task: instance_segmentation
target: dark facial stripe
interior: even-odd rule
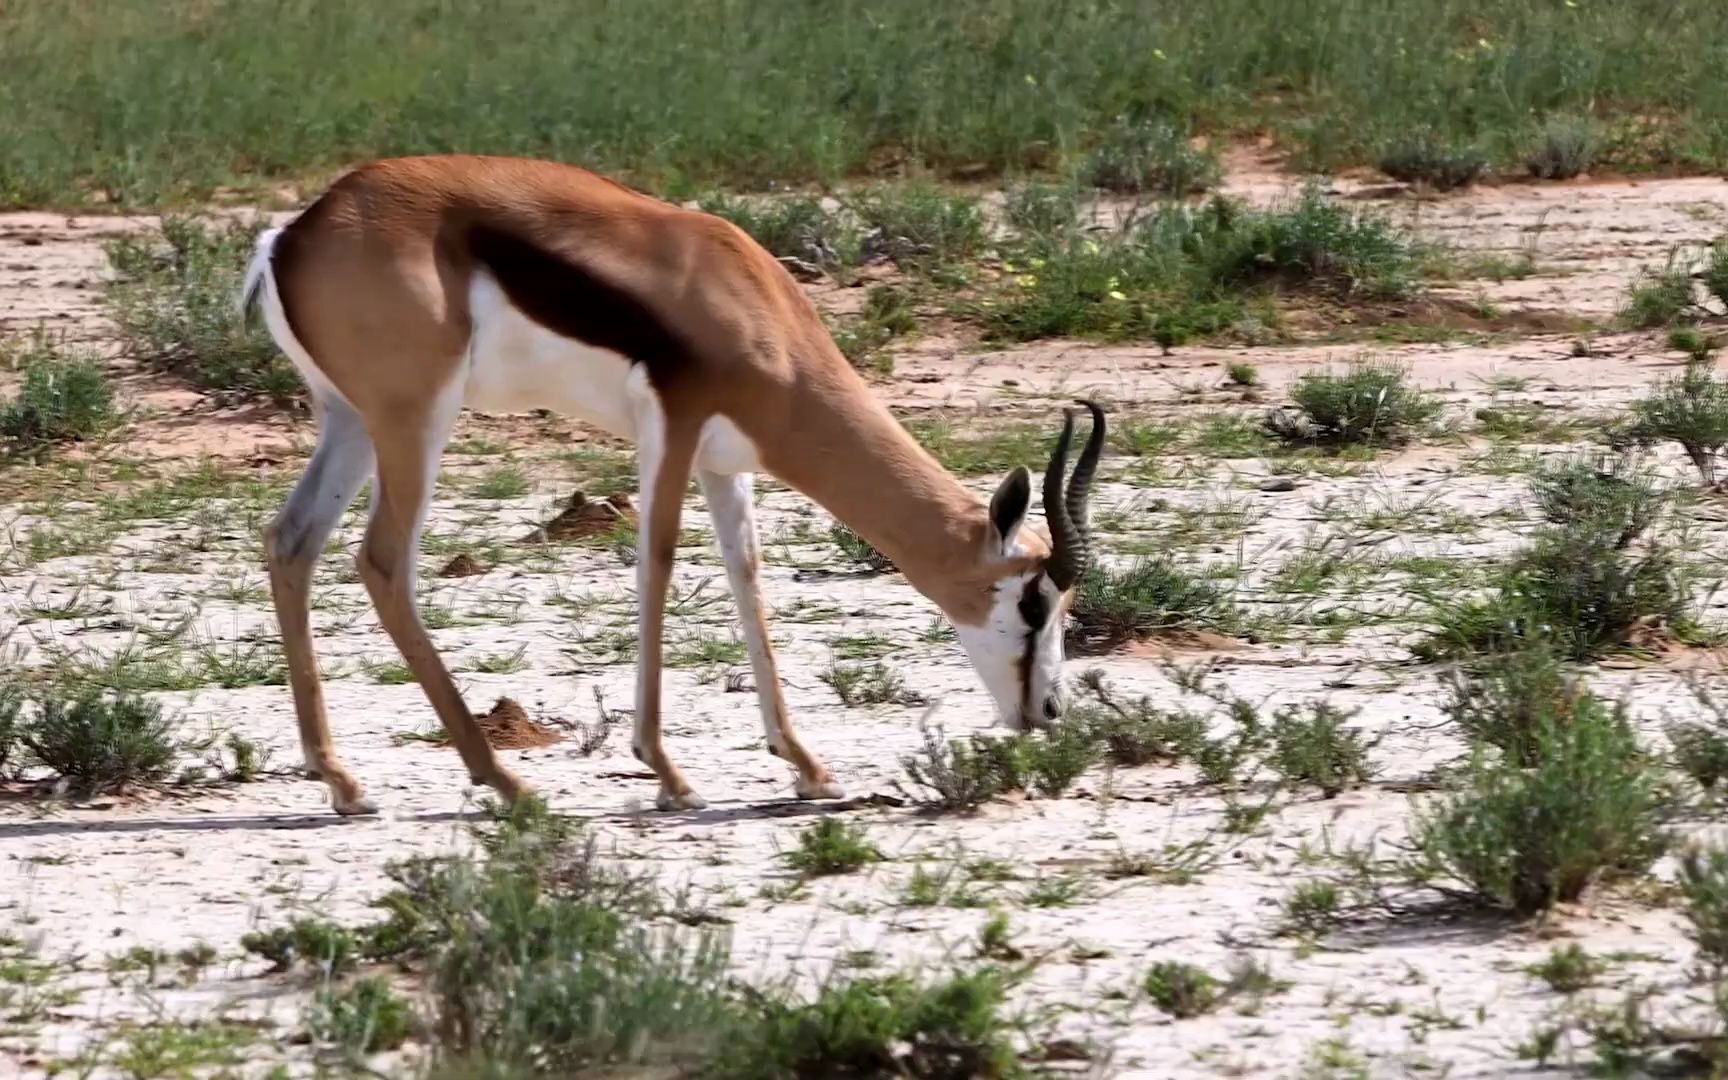
[[[1038,637],[1050,618],[1051,609],[1047,598],[1039,588],[1039,580],[1035,577],[1026,584],[1017,605],[1018,611],[1027,627],[1022,656],[1017,662],[1022,710],[1029,723],[1035,715],[1031,683],[1035,665],[1035,659]]]
[[[467,240],[471,255],[494,276],[511,302],[531,319],[561,336],[615,352],[647,367],[651,379],[660,389],[681,369],[687,369],[693,361],[687,344],[634,294],[610,283],[568,258],[503,229],[477,223],[468,229]]]

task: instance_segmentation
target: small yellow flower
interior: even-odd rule
[[[1085,249],[1088,254],[1097,254],[1100,249],[1095,240],[1087,239],[1085,243]]]
[[[1024,77],[1026,83],[1031,86],[1038,86],[1038,79],[1031,73],[1027,73]]]
[[[1016,267],[1011,262],[1005,261],[1003,263],[1003,270],[1008,273],[1013,273],[1016,271]]]
[[[1045,265],[1045,259],[1034,257],[1029,260],[1029,264],[1032,269],[1042,269]]]
[[[1162,49],[1158,48],[1153,48],[1152,53],[1153,57],[1159,61],[1163,61],[1167,59],[1166,55]]]
[[[1491,43],[1485,38],[1479,38],[1477,43],[1478,47],[1484,50],[1491,50],[1493,47]]]
[[[1112,289],[1108,294],[1111,299],[1119,301],[1124,301],[1127,299],[1124,293],[1119,290]]]
[[[1036,286],[1038,281],[1037,276],[1030,274],[1022,274],[1017,279],[1020,285],[1024,288],[1031,288]]]

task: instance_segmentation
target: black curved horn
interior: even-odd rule
[[[1074,411],[1064,409],[1064,423],[1047,467],[1043,484],[1044,508],[1052,544],[1052,550],[1045,571],[1057,587],[1066,590],[1075,583],[1084,567],[1085,539],[1075,525],[1064,497],[1064,475],[1074,427]],[[1076,560],[1077,551],[1081,559]]]
[[[1089,501],[1090,489],[1105,438],[1106,430],[1103,410],[1095,401],[1077,401],[1091,412],[1092,427],[1067,486],[1064,502],[1067,517],[1078,535],[1075,579],[1084,574],[1089,564],[1091,533],[1089,522]]]

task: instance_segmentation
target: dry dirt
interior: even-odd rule
[[[740,971],[823,975],[867,950],[886,968],[968,962],[986,910],[899,902],[914,868],[993,856],[1017,868],[1021,880],[978,886],[1009,914],[1015,944],[1045,959],[1014,1000],[1040,1013],[1042,1033],[1097,1042],[1096,1074],[1143,1077],[1545,1074],[1514,1054],[1563,999],[1522,969],[1566,941],[1619,958],[1594,994],[1605,1002],[1650,987],[1658,1014],[1694,1008],[1690,945],[1675,911],[1642,892],[1604,894],[1535,925],[1468,916],[1407,916],[1309,942],[1278,935],[1279,901],[1295,882],[1326,872],[1325,849],[1399,838],[1434,769],[1458,758],[1463,744],[1440,723],[1437,672],[1408,657],[1421,612],[1398,559],[1429,554],[1479,570],[1530,526],[1518,455],[1471,432],[1478,407],[1526,403],[1559,420],[1601,416],[1680,362],[1651,335],[1598,333],[1589,356],[1573,356],[1575,335],[1504,334],[1385,349],[1442,399],[1459,433],[1372,460],[1299,471],[1293,491],[1262,491],[1266,461],[1109,457],[1093,511],[1110,552],[1176,548],[1196,566],[1226,566],[1238,604],[1285,631],[1273,640],[1175,651],[1183,664],[1210,659],[1231,692],[1273,704],[1322,699],[1360,711],[1354,722],[1376,739],[1374,782],[1329,800],[1292,792],[1247,836],[1224,831],[1221,800],[1183,767],[1092,771],[1063,798],[992,806],[976,817],[928,817],[880,799],[839,809],[793,802],[789,770],[764,751],[752,692],[726,692],[736,650],[704,663],[697,646],[735,641],[730,603],[699,500],[690,500],[670,640],[668,747],[710,804],[705,811],[662,815],[624,734],[588,757],[569,740],[504,754],[560,811],[593,819],[620,857],[703,900],[728,920]],[[319,786],[276,771],[250,783],[80,804],[20,796],[0,805],[0,928],[62,966],[55,978],[81,995],[0,1033],[0,1074],[37,1075],[94,1047],[124,1043],[124,1023],[228,1013],[266,1026],[246,1071],[311,1067],[305,1046],[268,1048],[296,1032],[307,987],[271,977],[236,948],[242,932],[305,912],[355,919],[385,886],[384,861],[459,846],[473,802],[454,752],[397,738],[434,722],[418,688],[386,677],[394,658],[340,549],[322,566],[316,619],[338,747],[384,809],[376,819],[337,819]],[[473,705],[511,696],[536,715],[593,721],[595,688],[614,704],[631,701],[634,670],[614,649],[632,619],[633,572],[607,545],[555,544],[525,555],[513,542],[561,511],[581,473],[556,456],[585,434],[556,419],[468,418],[457,438],[493,443],[527,467],[534,489],[523,498],[480,500],[467,485],[497,454],[453,455],[428,530],[442,542],[423,559],[425,607],[444,613],[434,635]],[[949,735],[984,729],[989,702],[954,644],[929,633],[935,611],[897,576],[854,574],[826,541],[827,516],[768,484],[760,503],[770,562],[763,574],[789,705],[850,796],[898,796],[899,759],[919,746],[919,707],[843,707],[820,677],[838,650],[879,656],[932,701]],[[132,524],[92,554],[6,562],[0,628],[23,663],[112,654],[152,628],[190,617],[189,646],[230,658],[275,642],[256,535],[270,500],[233,501]],[[1496,186],[1426,202],[1341,179],[1339,194],[1383,203],[1431,239],[1513,255],[1533,244],[1538,272],[1517,280],[1454,283],[1442,293],[1605,321],[1638,267],[1728,230],[1728,181],[1672,180]],[[1356,345],[1212,349],[1058,344],[985,351],[932,337],[905,346],[883,395],[910,413],[934,410],[985,429],[1005,415],[1050,421],[1075,393],[1106,394],[1118,412],[1184,419],[1263,408],[1300,373],[1350,355]],[[49,324],[106,345],[95,301],[103,237],[140,220],[0,215],[0,330]],[[311,433],[300,420],[201,409],[192,395],[131,374],[127,387],[146,406],[124,446],[171,471],[210,451],[278,484],[289,480]],[[1152,961],[1177,958],[1218,970],[1246,951],[1289,984],[1257,1010],[1172,1021],[1135,989]],[[193,733],[233,729],[267,746],[284,769],[299,757],[288,689],[267,685],[158,694]],[[777,900],[761,893],[791,880],[780,855],[800,827],[830,811],[867,827],[890,861]],[[1690,703],[1673,664],[1604,667],[1603,690],[1625,693],[1649,738]],[[175,951],[198,940],[216,947],[222,959],[193,983],[107,974],[104,959],[140,945]],[[1196,843],[1212,853],[1189,884],[1104,877],[1111,857]],[[1280,569],[1327,544],[1378,561],[1305,594],[1281,591]],[[1073,662],[1103,669],[1120,692],[1180,698],[1151,649]],[[22,502],[0,509],[16,545],[52,517],[75,525],[95,508]],[[1708,500],[1690,508],[1693,555],[1718,560],[1726,548],[1722,505]],[[1225,364],[1253,362],[1267,385],[1259,405],[1222,386]],[[1247,170],[1230,187],[1257,200],[1287,195],[1289,179]],[[439,578],[459,539],[491,551],[476,574]],[[1079,889],[1065,906],[1031,906],[1027,893],[1067,874]],[[350,549],[359,535],[352,515],[338,538]],[[42,614],[77,600],[78,616]]]

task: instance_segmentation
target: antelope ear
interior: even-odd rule
[[[992,542],[996,544],[998,554],[1006,553],[1023,523],[1029,510],[1032,492],[1030,472],[1024,465],[1013,470],[1001,483],[991,500],[989,513],[994,532]]]

